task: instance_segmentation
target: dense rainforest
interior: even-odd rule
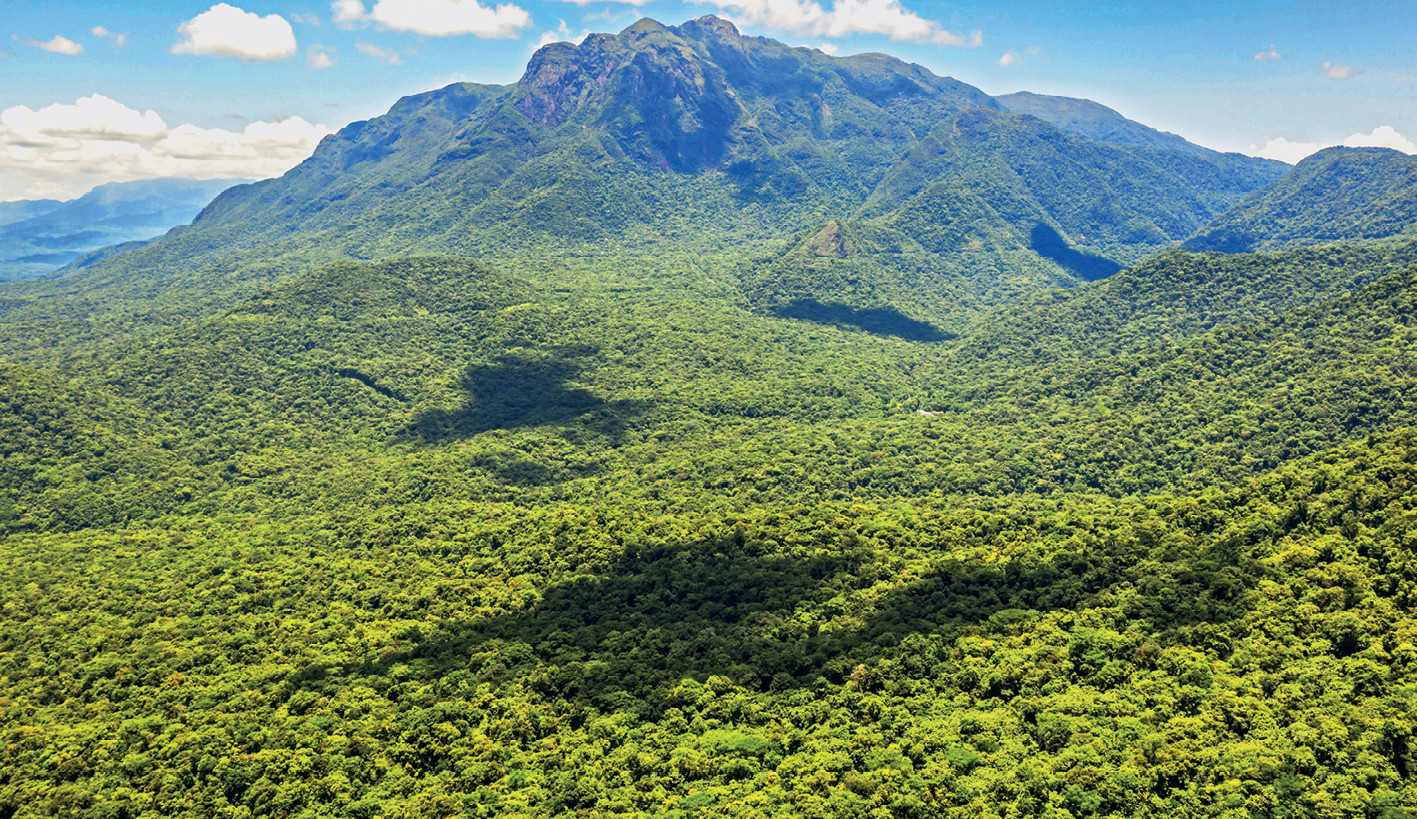
[[[51,278],[0,290],[0,817],[694,817],[1353,816],[1400,819],[1417,813],[1417,254],[1405,157],[1371,150],[1325,151],[1295,167],[1208,151],[1083,100],[983,92],[878,54],[839,58],[741,34],[707,17],[674,28],[643,20],[620,34],[542,48],[516,86],[457,85],[400,101],[385,118],[349,125],[287,176],[226,191],[194,223],[146,245],[91,253]],[[1315,192],[1343,183],[1342,208]]]

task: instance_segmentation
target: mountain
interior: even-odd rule
[[[1302,160],[1282,178],[1215,219],[1183,244],[1186,249],[1239,253],[1349,241],[1365,241],[1417,235],[1417,158],[1389,148],[1327,148]]]
[[[100,185],[77,199],[63,203],[46,200],[0,204],[0,279],[34,278],[54,270],[99,247],[155,238],[175,226],[189,223],[218,193],[244,180],[198,180],[167,178]]]
[[[1116,144],[1170,149],[1201,155],[1214,155],[1219,152],[1192,143],[1177,135],[1157,130],[1126,118],[1116,111],[1091,100],[1045,95],[1023,91],[994,97],[1000,106],[1011,113],[1026,114],[1039,118],[1063,130],[1098,141]]]
[[[58,200],[17,200],[6,202],[0,202],[0,227],[46,213],[64,204]]]
[[[968,318],[955,304],[991,304],[1013,295],[1097,278],[1177,242],[1275,176],[1272,163],[1239,157],[1105,144],[1068,134],[1034,118],[1007,114],[983,91],[880,54],[839,58],[761,38],[744,37],[726,21],[708,16],[673,28],[644,19],[619,34],[546,46],[534,54],[521,81],[511,86],[456,85],[401,100],[386,116],[348,126],[322,143],[311,158],[281,178],[233,188],[216,199],[191,225],[148,247],[76,263],[42,293],[72,295],[118,315],[154,295],[183,317],[266,287],[291,271],[343,257],[452,253],[520,265],[535,257],[597,267],[580,275],[602,277],[610,256],[625,270],[674,252],[694,257],[717,279],[744,274],[743,259],[782,256],[799,233],[868,220],[890,249],[867,261],[888,297],[846,293],[849,310],[893,309],[914,320],[955,325]],[[887,294],[931,290],[964,294],[958,303],[893,301]],[[934,271],[922,280],[907,271],[918,267]],[[763,277],[746,270],[750,288]]]

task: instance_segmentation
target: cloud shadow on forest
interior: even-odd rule
[[[491,363],[470,365],[458,387],[467,397],[462,405],[453,409],[437,409],[423,412],[410,423],[405,435],[430,443],[469,437],[488,431],[576,423],[618,440],[628,424],[648,409],[649,401],[606,401],[584,388],[568,385],[579,376],[583,368],[577,360],[594,354],[594,349],[578,346],[565,346],[541,351],[547,356],[506,354]]]
[[[1104,279],[1120,271],[1123,266],[1107,258],[1081,252],[1069,246],[1064,238],[1053,227],[1039,222],[1031,231],[1029,247],[1040,255],[1055,262],[1076,277],[1089,282]]]
[[[813,299],[799,299],[774,309],[773,314],[781,318],[810,321],[818,323],[854,328],[878,335],[889,335],[915,342],[936,342],[956,338],[956,334],[945,332],[928,323],[911,318],[892,307],[859,308],[839,303],[817,301]]]
[[[839,545],[804,558],[774,554],[775,543],[746,539],[742,530],[681,546],[628,551],[595,575],[548,586],[539,601],[527,610],[486,620],[448,624],[438,633],[419,637],[409,648],[362,667],[358,673],[380,677],[396,664],[416,664],[433,677],[466,670],[491,683],[521,677],[547,695],[609,704],[617,697],[661,694],[682,679],[724,675],[754,690],[781,690],[814,685],[820,677],[837,684],[914,634],[956,635],[971,627],[987,634],[1012,634],[1045,611],[1080,610],[1108,603],[1109,589],[1126,582],[1140,592],[1126,607],[1129,618],[1148,621],[1155,640],[1198,629],[1206,634],[1246,611],[1242,593],[1262,567],[1221,545],[1197,552],[1142,537],[1114,537],[1040,563],[1023,559],[1004,564],[943,560],[932,573],[888,593],[876,608],[851,627],[827,631],[799,624],[803,608],[835,615],[838,627],[847,614],[844,587],[868,588],[882,578],[881,554],[842,531]],[[998,680],[982,684],[981,696],[1009,696],[1017,681]],[[1093,660],[1073,658],[1079,668]]]

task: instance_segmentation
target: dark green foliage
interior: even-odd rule
[[[1299,162],[1285,177],[1219,217],[1185,242],[1185,249],[1238,253],[1314,245],[1342,241],[1374,240],[1412,236],[1417,230],[1417,158],[1387,148],[1327,148]]]

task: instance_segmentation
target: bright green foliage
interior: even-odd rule
[[[1417,230],[1417,159],[1389,148],[1327,148],[1304,159],[1280,180],[1214,220],[1185,243],[1186,250],[1212,250],[1235,253],[1398,237],[1411,238]]]
[[[1369,243],[1244,256],[1160,250],[1263,181],[1270,166],[1237,158],[1092,142],[996,108],[970,88],[874,54],[842,60],[745,37],[709,17],[674,29],[643,21],[620,35],[542,49],[517,88],[461,85],[402,101],[389,116],[347,128],[293,174],[221,197],[195,226],[138,251],[111,255],[56,281],[5,288],[0,310],[0,817],[297,817],[726,816],[759,817],[1410,816],[1417,808],[1413,694],[1417,689],[1417,250],[1409,243]]]

